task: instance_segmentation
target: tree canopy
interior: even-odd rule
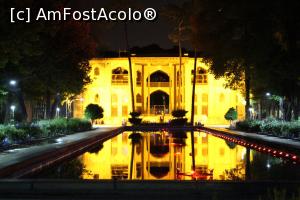
[[[104,112],[103,108],[96,104],[90,104],[86,107],[85,112],[85,116],[86,118],[91,120],[93,124],[94,120],[103,118],[103,112]]]
[[[67,94],[79,94],[85,85],[91,81],[88,75],[90,69],[88,60],[95,54],[96,44],[91,36],[90,25],[89,23],[71,20],[67,21],[61,21],[22,23],[23,22],[11,23],[8,18],[10,10],[5,8],[15,7],[16,8],[23,8],[30,7],[32,12],[36,12],[37,8],[52,9],[61,9],[66,2],[62,0],[56,1],[51,0],[41,1],[36,1],[30,0],[20,1],[14,0],[10,1],[0,0],[5,6],[1,7],[1,17],[0,22],[1,26],[6,28],[1,32],[0,51],[0,66],[2,85],[5,89],[9,79],[16,79],[21,93],[24,94],[26,99],[43,99],[48,101],[48,115],[50,118],[50,103],[56,102],[55,99],[57,95],[62,97]]]
[[[241,1],[235,0],[225,1],[217,0],[213,1],[203,0],[197,0],[197,6],[201,10],[192,18],[191,22],[193,29],[193,40],[200,51],[202,51],[206,61],[211,64],[211,71],[217,78],[224,77],[227,81],[227,86],[235,89],[241,88],[245,93],[247,104],[246,109],[247,113],[250,105],[250,88],[253,96],[259,96],[269,91],[289,99],[295,99],[295,96],[299,96],[299,59],[296,57],[299,56],[299,16],[297,13],[300,7],[297,1],[290,2],[281,0],[267,1]],[[298,112],[295,108],[294,113]]]

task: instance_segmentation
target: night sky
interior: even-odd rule
[[[168,39],[168,35],[173,29],[171,25],[167,21],[164,17],[158,15],[157,20],[152,22],[141,22],[129,23],[128,27],[129,37],[130,46],[141,46],[140,47],[155,43],[160,45],[163,48],[170,48],[175,45]],[[110,50],[125,50],[124,33],[124,23],[112,23],[112,25],[105,25],[105,29],[102,23],[93,23],[93,34],[99,44],[103,49]],[[74,0],[72,7],[84,8],[86,9],[93,8],[98,9],[96,8],[106,7],[104,6],[110,3],[110,0]],[[181,5],[185,1],[181,0],[137,0],[145,9],[149,7],[154,8],[159,12],[159,9],[164,5],[169,3]]]

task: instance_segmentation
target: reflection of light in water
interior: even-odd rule
[[[136,146],[133,158],[133,179],[141,179],[142,175],[145,180],[165,179],[166,180],[191,180],[193,177],[199,180],[223,180],[227,178],[223,176],[225,170],[229,170],[239,168],[243,175],[243,161],[241,157],[246,158],[246,151],[243,147],[237,146],[234,150],[229,148],[223,140],[204,133],[195,132],[195,154],[196,168],[193,173],[191,170],[192,160],[190,155],[191,149],[190,136],[189,132],[184,138],[180,138],[180,142],[184,141],[184,145],[177,142],[178,138],[173,138],[174,135],[164,131],[148,134],[150,133],[142,133],[148,136],[143,138],[144,140],[139,148]],[[104,148],[96,155],[84,154],[83,161],[87,169],[93,174],[101,174],[101,179],[110,179],[113,177],[120,177],[124,179],[128,178],[131,159],[131,142],[125,142],[126,138],[124,133],[104,143]],[[117,170],[113,170],[112,166],[123,166],[122,171]],[[85,180],[94,176],[84,175]],[[222,153],[220,153],[220,149],[223,149]]]
[[[247,149],[245,147],[242,151],[242,160],[246,159],[245,158]]]

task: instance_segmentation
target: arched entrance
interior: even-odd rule
[[[169,112],[169,95],[166,93],[162,91],[158,90],[159,91],[153,92],[150,96],[150,113],[153,114],[168,114]]]

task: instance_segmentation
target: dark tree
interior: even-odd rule
[[[90,69],[88,61],[94,54],[96,45],[91,35],[89,23],[69,20],[61,22],[34,22],[29,24],[21,23],[10,24],[8,19],[9,15],[9,9],[5,9],[4,16],[0,21],[2,27],[6,27],[0,37],[5,39],[0,41],[1,49],[0,63],[1,79],[7,84],[6,78],[13,78],[18,80],[18,97],[21,107],[25,108],[23,112],[26,112],[24,100],[34,100],[47,102],[47,117],[50,118],[55,115],[55,109],[63,98],[67,95],[75,95],[81,93],[85,84],[90,82],[88,75]],[[54,10],[61,9],[66,1],[58,1],[48,0],[39,2],[27,0],[28,1],[4,1],[6,8],[12,7],[21,8],[31,7],[33,13],[42,7],[46,10],[50,9]]]
[[[256,66],[257,60],[262,49],[262,41],[266,43],[269,39],[263,38],[265,31],[270,26],[264,26],[263,13],[265,13],[266,8],[264,3],[256,1],[247,2],[235,0],[227,1],[215,0],[217,1],[199,0],[197,2],[200,9],[198,15],[192,19],[192,23],[194,34],[194,40],[200,50],[203,51],[207,62],[211,64],[210,70],[214,74],[216,78],[225,77],[227,81],[227,86],[234,89],[243,89],[246,99],[246,104],[245,108],[247,117],[249,117],[250,99],[250,93],[253,71]]]
[[[233,107],[231,108],[227,111],[227,112],[224,117],[225,117],[225,119],[230,121],[230,122],[237,119],[237,112]]]
[[[246,101],[246,109],[247,115],[249,118],[250,90],[254,96],[261,96],[267,91],[283,97],[284,101],[283,106],[284,119],[290,120],[293,112],[295,117],[298,117],[299,107],[299,58],[299,22],[299,18],[298,11],[300,7],[299,2],[278,0],[272,1],[260,1],[256,0],[247,2],[235,0],[225,1],[218,0],[214,1],[202,0],[197,1],[200,10],[197,16],[193,18],[192,25],[194,32],[194,40],[200,50],[204,52],[206,60],[211,64],[211,71],[217,78],[221,77],[225,77],[227,81],[227,86],[236,89],[240,88],[245,93]]]
[[[103,112],[104,112],[103,108],[96,104],[90,104],[86,107],[85,112],[85,116],[86,118],[91,120],[93,124],[96,119],[100,119],[103,118]]]

